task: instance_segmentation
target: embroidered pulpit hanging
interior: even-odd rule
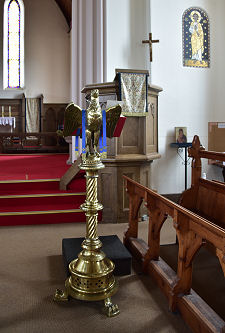
[[[119,83],[119,95],[121,101],[123,101],[122,110],[122,114],[126,116],[146,116],[148,110],[147,106],[148,88],[148,75],[149,77],[148,71],[138,72],[140,71],[132,72],[119,72],[119,70],[116,70],[117,75]]]

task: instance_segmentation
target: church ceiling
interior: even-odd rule
[[[70,29],[71,27],[72,10],[72,0],[55,0],[62,12],[66,20],[69,27]]]

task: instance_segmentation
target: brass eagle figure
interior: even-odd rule
[[[97,148],[99,140],[101,128],[102,128],[102,111],[99,102],[99,93],[98,89],[96,89],[91,91],[91,99],[90,104],[86,111],[86,152],[88,153],[92,152],[97,153]],[[72,102],[65,108],[64,121],[64,127],[63,131],[58,131],[58,134],[64,136],[72,136],[73,132],[82,126],[82,109],[78,106]],[[119,103],[117,106],[111,107],[106,110],[106,133],[108,138],[112,138],[115,129],[121,113],[122,109]]]

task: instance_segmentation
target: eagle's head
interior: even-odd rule
[[[91,98],[94,99],[98,98],[99,96],[99,90],[97,89],[95,89],[91,91]]]

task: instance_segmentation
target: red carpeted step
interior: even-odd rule
[[[1,155],[0,158],[1,167],[0,172],[0,226],[16,225],[39,224],[86,222],[86,217],[80,206],[85,200],[86,185],[85,172],[81,170],[69,185],[66,191],[59,190],[60,177],[65,173],[69,166],[66,165],[66,160],[69,156],[51,155],[17,155],[13,156],[7,155]],[[98,221],[102,220],[102,214],[100,211]]]
[[[79,209],[74,209],[72,210],[66,210],[44,211],[38,211],[18,212],[4,213],[0,213],[0,226],[9,226],[22,225],[45,224],[71,223],[83,222],[87,221],[84,213]],[[98,217],[98,221],[102,221],[102,212],[99,212]]]
[[[70,209],[74,209],[79,208],[81,204],[85,202],[85,193],[62,193],[58,194],[42,194],[38,195],[4,196],[0,196],[0,212],[31,211],[41,211],[63,209],[65,210]]]
[[[68,185],[67,190],[70,191],[70,190],[74,192],[78,191],[78,190],[82,191],[86,191],[86,178],[84,176],[85,173],[79,172],[78,177],[75,177]]]
[[[15,181],[0,181],[0,195],[18,194],[35,193],[41,193],[45,191],[54,192],[58,192],[59,190],[59,179],[47,179],[43,180],[39,179],[41,180],[37,180],[29,181],[31,180]]]
[[[68,223],[85,222],[86,218],[84,212],[80,209],[80,205],[85,202],[85,182],[84,173],[79,173],[75,178],[70,190],[64,191],[59,191],[59,179],[54,179],[15,181],[0,181],[0,226],[15,225],[38,224]]]
[[[59,184],[60,180],[58,179],[51,179],[37,180],[29,181],[31,180],[17,181],[0,181],[0,195],[26,194],[28,193],[32,194],[39,193],[50,193],[55,192],[53,193],[68,192],[85,192],[86,188],[86,182],[84,177],[80,177],[75,178],[68,187],[68,191],[60,191],[59,188]]]
[[[0,180],[7,180],[46,179],[53,178],[51,179],[61,178],[70,166],[66,164],[68,158],[68,154],[21,154],[17,155],[3,154],[0,157],[0,163],[1,167],[0,174]]]
[[[85,222],[85,215],[80,209],[74,210],[62,211],[58,210],[58,211],[36,212],[32,211],[33,212],[21,212],[13,213],[10,215],[0,213],[0,226],[9,226],[22,225],[45,224],[49,224],[68,223]]]

